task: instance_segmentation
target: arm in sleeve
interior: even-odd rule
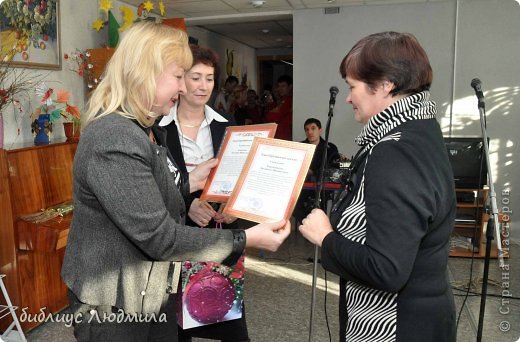
[[[133,244],[153,260],[210,260],[221,262],[233,252],[233,235],[231,231],[199,229],[182,225],[174,219],[165,204],[151,165],[158,162],[156,152],[149,142],[137,133],[125,131],[123,135],[114,136],[111,141],[96,145],[87,164],[86,176],[89,188],[113,223]],[[170,191],[177,191],[172,179]],[[178,195],[179,206],[185,205]]]
[[[365,244],[356,243],[335,232],[330,234],[324,239],[322,247],[322,261],[325,268],[347,279],[354,278],[376,288],[391,292],[397,292],[405,285],[411,273],[422,238],[426,234],[433,209],[426,182],[427,177],[411,148],[403,143],[388,141],[375,147],[369,157],[365,172],[366,238]]]

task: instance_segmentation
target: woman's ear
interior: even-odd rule
[[[382,89],[385,95],[385,97],[389,95],[395,87],[395,85],[393,82],[385,80],[381,83]]]

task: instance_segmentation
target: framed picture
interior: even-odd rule
[[[304,143],[275,139],[255,137],[246,161],[233,192],[223,212],[229,215],[259,223],[274,222],[284,219],[289,219],[293,211],[312,160],[316,145]]]
[[[60,25],[59,20],[59,0],[5,0],[0,2],[0,62],[9,64],[14,67],[49,69],[61,69]]]
[[[209,174],[208,179],[201,195],[200,199],[204,201],[217,202],[227,202],[233,190],[247,158],[255,137],[274,138],[277,126],[276,122],[263,124],[238,126],[231,126],[227,127],[224,137],[217,155],[219,163]]]

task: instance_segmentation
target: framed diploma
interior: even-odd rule
[[[255,138],[249,154],[236,185],[224,210],[225,214],[260,223],[267,222],[273,222],[289,218],[294,208],[312,160],[316,145],[275,139]]]
[[[245,163],[255,137],[270,138],[274,137],[277,126],[276,122],[264,124],[239,126],[228,126],[217,156],[219,163],[210,173],[200,198],[202,200],[212,202],[227,202],[233,190]]]

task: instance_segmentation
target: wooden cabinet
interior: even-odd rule
[[[451,239],[451,243],[450,256],[463,257],[477,257],[481,258],[485,257],[486,238],[485,233],[489,217],[485,207],[489,191],[488,189],[456,189],[457,203],[457,213],[454,228]],[[494,243],[491,250],[491,257],[496,258],[497,252],[496,244]]]
[[[77,144],[64,142],[41,146],[20,146],[8,150],[0,149],[0,273],[7,276],[3,279],[12,303],[19,308],[17,313],[20,318],[22,308],[27,308],[27,313],[36,314],[44,307],[47,314],[57,312],[68,305],[66,288],[60,277],[60,273],[71,219],[71,214],[39,223],[33,223],[22,220],[20,216],[36,213],[43,209],[72,200],[72,163]],[[29,330],[42,322],[21,322],[24,330]],[[0,321],[0,331],[4,330],[10,322],[6,319]]]
[[[115,51],[115,48],[95,48],[87,50],[87,63],[93,67],[86,69],[86,78],[89,94],[96,88],[100,81],[106,65],[112,56]]]

